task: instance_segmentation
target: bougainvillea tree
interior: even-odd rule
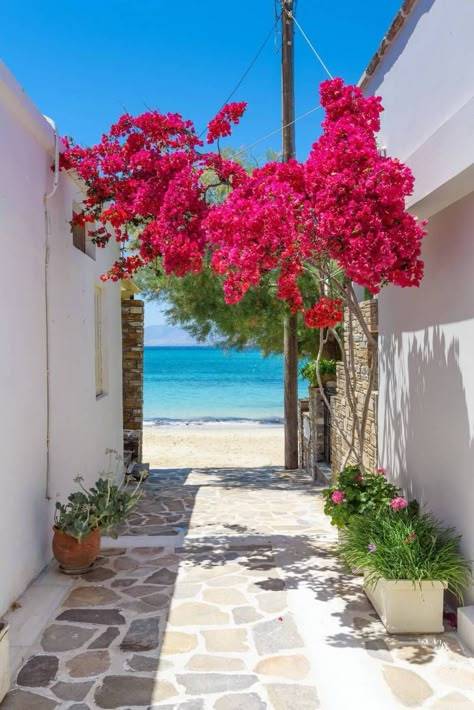
[[[66,140],[61,167],[76,170],[88,188],[83,213],[74,219],[89,223],[90,233],[98,246],[104,246],[113,236],[123,245],[123,255],[104,278],[118,279],[131,277],[139,268],[159,258],[166,273],[180,276],[201,270],[204,256],[209,257],[215,271],[224,276],[225,301],[232,305],[270,272],[275,274],[278,297],[285,301],[292,312],[305,310],[298,282],[306,271],[315,275],[314,303],[305,313],[306,326],[321,328],[320,354],[330,332],[339,342],[348,384],[346,394],[354,418],[351,438],[341,433],[347,444],[348,455],[361,465],[370,396],[374,384],[376,360],[373,356],[366,401],[356,407],[351,319],[358,319],[374,352],[377,345],[364,319],[354,291],[354,282],[376,295],[384,285],[417,286],[422,278],[421,243],[425,230],[405,208],[405,199],[413,190],[413,178],[409,169],[397,160],[380,154],[376,140],[382,106],[379,97],[365,97],[357,87],[345,85],[339,78],[321,84],[321,102],[325,110],[322,133],[306,161],[271,162],[249,174],[238,164],[221,156],[218,139],[228,136],[245,111],[245,103],[227,104],[208,125],[207,145],[216,144],[214,150],[206,150],[191,123],[176,115],[151,111],[137,117],[124,114],[96,146],[81,148]],[[349,312],[349,356],[342,345],[340,327],[345,307]],[[227,198],[218,205],[212,198],[212,189],[218,185],[227,187]],[[202,178],[213,171],[215,183]],[[130,236],[134,236],[135,252],[129,249]]]

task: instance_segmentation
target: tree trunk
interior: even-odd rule
[[[284,402],[285,424],[285,468],[290,470],[298,468],[298,352],[297,329],[297,315],[291,315],[285,320],[284,333],[284,351],[285,355],[284,366]]]

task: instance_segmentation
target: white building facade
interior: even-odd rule
[[[81,208],[81,187],[68,175],[61,172],[55,186],[54,164],[57,141],[54,125],[36,109],[4,65],[0,63],[0,247],[0,277],[3,293],[0,358],[0,437],[2,494],[0,498],[0,616],[6,611],[51,558],[51,539],[55,501],[64,500],[77,486],[73,479],[79,475],[90,486],[106,466],[105,448],[122,451],[122,352],[119,284],[101,283],[100,277],[111,265],[118,252],[112,247],[97,250],[84,233],[72,234],[70,223],[73,211]]]
[[[380,368],[379,399],[379,461],[409,494],[434,511],[447,525],[455,527],[462,536],[462,549],[467,558],[474,560],[474,139],[474,3],[469,0],[407,0],[361,81],[364,92],[382,95],[384,108],[380,138],[389,155],[396,156],[409,165],[416,179],[415,191],[408,204],[411,212],[429,220],[428,233],[424,241],[425,276],[419,289],[385,288],[379,296]],[[465,604],[474,604],[474,587],[468,593]]]

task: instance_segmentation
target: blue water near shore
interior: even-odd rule
[[[283,359],[280,355],[263,358],[259,350],[227,351],[212,347],[145,347],[144,374],[144,419],[147,424],[197,424],[209,422],[240,423],[254,421],[264,424],[281,424],[283,420]],[[300,392],[306,392],[306,384],[300,382]]]

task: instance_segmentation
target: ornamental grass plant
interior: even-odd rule
[[[470,565],[459,550],[460,536],[456,534],[454,529],[445,527],[430,513],[419,513],[402,498],[395,498],[392,503],[380,511],[352,517],[350,526],[344,529],[338,553],[348,566],[364,569],[366,585],[373,588],[379,580],[410,580],[416,588],[424,581],[442,581],[462,604],[464,590],[471,581]]]

